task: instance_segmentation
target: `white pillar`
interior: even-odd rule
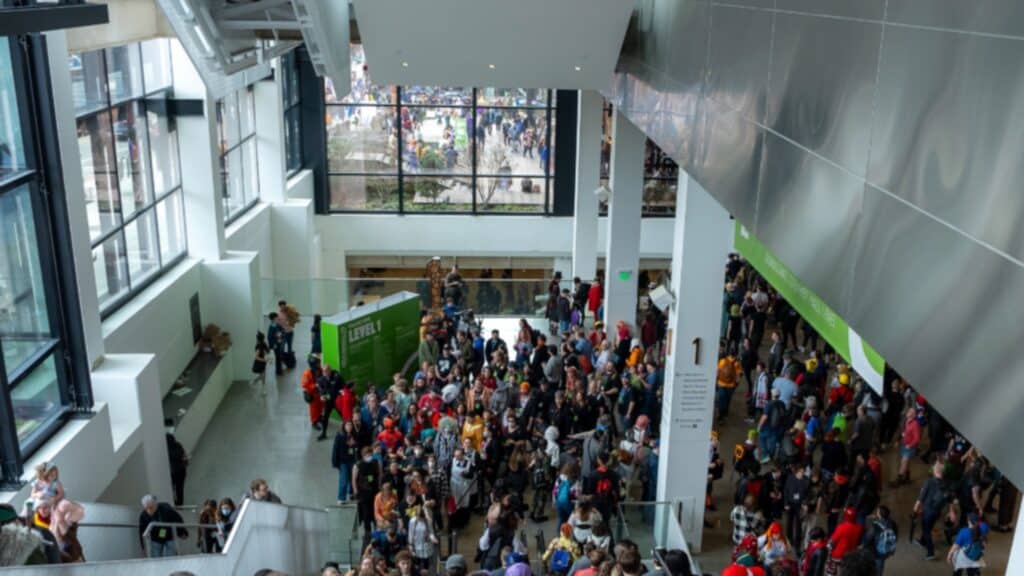
[[[604,317],[606,329],[610,335],[614,335],[616,323],[621,319],[635,330],[642,199],[645,135],[622,114],[616,110],[613,121],[613,143],[611,165],[611,185],[612,195],[609,202],[604,291]]]
[[[90,369],[97,368],[105,353],[89,229],[86,213],[84,185],[71,86],[66,31],[54,31],[46,33],[47,50],[52,87],[53,101],[63,174],[64,189],[69,215],[70,233],[86,349],[86,353]]]
[[[657,492],[657,501],[682,502],[683,514],[680,520],[689,546],[695,551],[700,551],[704,512],[704,501],[710,433],[712,429],[720,318],[720,302],[723,283],[723,266],[731,245],[732,225],[728,212],[692,178],[681,171],[679,181],[671,269],[671,285],[675,301],[670,310],[668,325],[669,330],[664,382]]]
[[[216,101],[211,97],[193,64],[180,44],[175,42],[172,46],[172,63],[175,97],[183,99],[196,99],[204,101],[205,116],[182,116],[177,119],[184,205],[189,255],[213,262],[221,259],[225,249],[223,194],[219,162],[219,138],[216,119]]]
[[[1019,521],[1024,517],[1024,503],[1023,501],[1017,515],[1018,520],[1014,528],[1014,534],[1009,557],[1005,574],[1024,574],[1024,528]]]
[[[260,197],[264,202],[279,203],[287,200],[285,180],[286,169],[282,96],[279,80],[281,74],[256,83],[254,89],[256,119],[255,123],[257,143],[257,156],[259,164]]]
[[[573,247],[572,276],[579,277],[585,282],[590,282],[596,275],[597,252],[598,200],[594,193],[600,182],[601,144],[603,120],[603,97],[597,91],[579,91],[576,174],[575,206],[573,224]]]

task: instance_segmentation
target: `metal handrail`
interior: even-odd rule
[[[147,525],[146,530],[142,533],[143,538],[147,537],[153,528],[167,527],[184,528],[209,528],[218,529],[218,524],[183,523],[163,522],[152,522]],[[77,524],[78,527],[101,528],[138,528],[138,523],[88,523],[85,522]]]

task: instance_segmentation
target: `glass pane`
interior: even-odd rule
[[[545,204],[545,179],[541,177],[510,176],[495,178],[477,178],[477,210],[483,212],[544,212]]]
[[[186,250],[185,228],[182,205],[182,192],[178,190],[156,205],[160,245],[161,259],[165,265]]]
[[[95,278],[101,311],[129,289],[125,244],[122,233],[118,232],[93,249],[93,258]]]
[[[243,165],[245,181],[245,207],[259,199],[260,194],[258,161],[257,152],[257,142],[256,138],[249,138],[242,146],[244,156]]]
[[[348,103],[374,103],[381,104],[392,103],[396,102],[394,86],[378,86],[373,84],[368,74],[362,45],[351,45],[351,94],[337,94],[330,79],[325,79],[325,100],[329,103],[343,102]]]
[[[642,211],[644,215],[675,215],[675,210],[677,187],[677,180],[671,179],[649,179],[645,181],[643,192],[643,200]]]
[[[19,366],[41,347],[50,341],[51,334],[45,296],[29,187],[26,185],[0,195],[0,283],[0,339],[7,375],[13,374]]]
[[[299,103],[300,97],[298,63],[296,53],[292,51],[281,58],[282,83],[283,103],[286,108]]]
[[[139,48],[137,44],[131,44],[107,49],[107,68],[111,101],[115,102],[143,95],[142,78],[142,68],[140,58]]]
[[[150,107],[147,112],[149,135],[149,143],[151,152],[154,188],[156,194],[160,195],[180,185],[180,177],[179,146],[175,124],[163,113]]]
[[[0,38],[0,177],[25,167],[24,148],[24,142],[22,137],[17,98],[15,90],[9,40],[8,38]]]
[[[330,176],[330,210],[362,210],[397,211],[399,207],[398,191],[399,187],[397,177],[379,176]]]
[[[395,109],[390,107],[340,106],[328,106],[327,111],[327,140],[328,172],[339,172],[397,173],[397,162],[395,157],[397,149],[397,131],[395,123]]]
[[[147,126],[141,101],[136,101],[112,108],[113,129],[122,215],[125,219],[152,201],[148,172],[149,166],[146,139]]]
[[[96,239],[121,223],[120,203],[115,182],[117,176],[109,110],[77,121],[78,146],[81,160],[86,206],[86,213],[91,239]]]
[[[72,94],[76,115],[106,107],[108,103],[108,88],[105,74],[104,53],[103,50],[69,55],[69,65],[72,83]]]
[[[221,141],[220,146],[220,150],[222,154],[239,142],[240,138],[239,133],[239,114],[237,93],[231,93],[223,99],[219,101],[217,107],[219,135]]]
[[[159,251],[160,253],[157,237],[156,214],[154,209],[149,209],[125,226],[125,236],[130,280],[133,285],[137,285],[160,269]]]
[[[472,210],[472,180],[470,176],[452,178],[438,177],[406,177],[403,182],[403,188],[404,210],[408,212],[427,211],[460,212],[468,212]]]
[[[402,90],[401,102],[404,104],[440,106],[472,106],[472,88],[466,88],[429,86],[404,86]]]
[[[543,107],[547,105],[548,89],[529,89],[515,88],[511,89],[491,88],[480,88],[477,92],[477,103],[484,106]]]
[[[547,167],[547,174],[554,177],[555,171],[556,131],[556,118],[553,112],[550,119],[550,128],[548,128],[540,135],[539,159],[540,165]]]
[[[170,57],[170,42],[166,39],[160,38],[141,42],[142,63],[145,93],[149,94],[170,87],[172,83],[172,73]]]
[[[301,168],[303,164],[301,122],[301,109],[298,107],[293,107],[285,114],[285,128],[286,162],[288,171],[293,171]]]
[[[647,138],[645,145],[645,177],[650,178],[678,178],[678,165],[653,142]]]
[[[238,95],[239,105],[238,113],[239,119],[239,129],[241,140],[255,133],[254,91],[250,88],[239,91]]]
[[[54,356],[51,355],[28,375],[19,381],[11,393],[16,429],[19,440],[23,441],[49,418],[61,410],[61,402],[59,384]]]
[[[221,170],[223,186],[224,212],[224,218],[228,219],[238,212],[244,205],[244,187],[242,165],[242,148],[236,148],[221,158]]]
[[[472,158],[470,146],[470,134],[472,130],[472,108],[406,108],[402,107],[401,111],[403,138],[403,169],[408,173],[440,174],[445,173],[466,174],[472,172]]]
[[[529,174],[544,175],[544,170],[538,148],[538,144],[546,135],[548,114],[546,110],[480,108],[477,112],[477,117],[481,127],[477,134],[478,174],[501,176],[509,174]]]

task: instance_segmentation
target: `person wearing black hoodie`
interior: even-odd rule
[[[805,473],[805,468],[797,464],[792,466],[792,472],[785,480],[783,492],[784,507],[786,514],[786,536],[798,554],[802,548],[803,524],[803,517],[808,500],[810,486],[810,482]]]

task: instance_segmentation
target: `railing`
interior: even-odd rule
[[[263,279],[261,283],[263,309],[269,310],[276,306],[275,299],[286,299],[304,313],[318,312],[327,315],[350,309],[361,303],[368,304],[382,297],[401,291],[408,291],[419,295],[423,305],[428,308],[431,303],[431,285],[427,278],[324,278],[320,279]],[[486,279],[465,279],[462,291],[462,307],[473,309],[477,315],[502,316],[534,316],[543,315],[547,300],[548,280]]]
[[[690,556],[692,566],[699,575],[699,562],[692,554],[685,535],[688,531],[680,518],[688,518],[687,507],[695,505],[696,500],[691,499],[680,501],[644,502],[625,502],[620,504],[615,526],[615,540],[630,539],[636,543],[644,560],[652,560],[656,558],[656,550],[682,550]]]
[[[320,568],[327,557],[328,539],[327,510],[270,504],[246,500],[239,510],[239,516],[221,554],[185,554],[170,558],[139,559],[138,525],[127,522],[93,522],[80,524],[84,529],[79,533],[87,559],[94,558],[87,543],[91,527],[97,535],[102,532],[105,540],[116,540],[129,546],[135,551],[136,559],[115,559],[111,561],[93,561],[77,564],[14,567],[5,570],[5,574],[32,576],[110,576],[150,574],[168,574],[179,570],[199,574],[250,575],[262,569],[269,568],[292,574],[312,574]],[[111,537],[109,530],[129,530],[124,537]],[[172,524],[172,528],[193,526],[197,528],[207,526],[197,523]],[[87,515],[92,513],[104,505],[86,505]]]

